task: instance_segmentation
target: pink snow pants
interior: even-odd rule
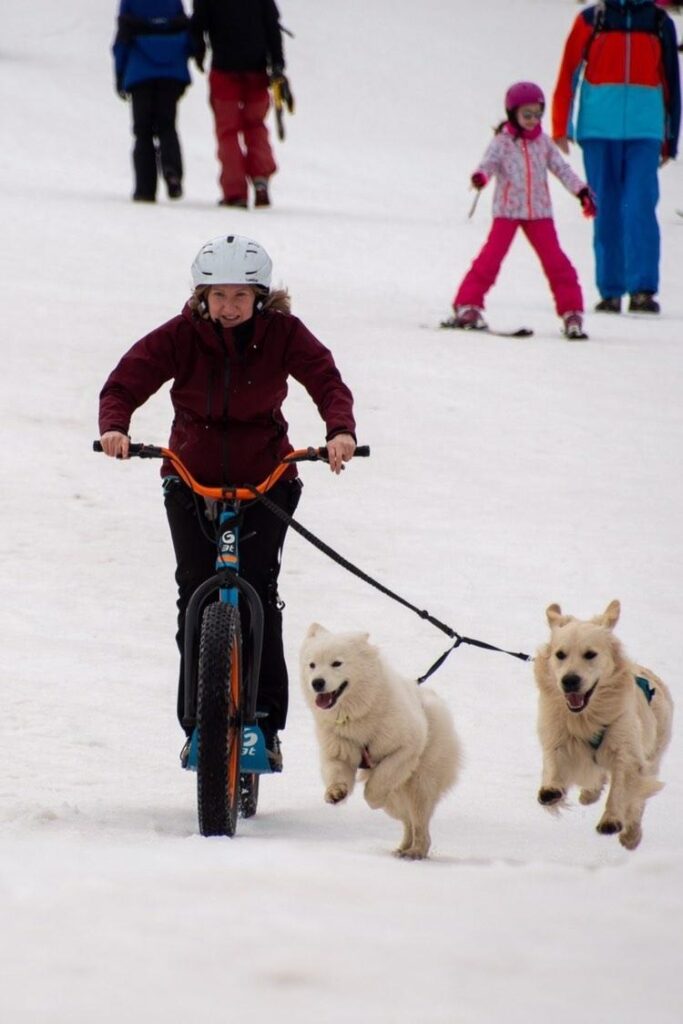
[[[268,178],[277,170],[264,121],[269,108],[268,78],[265,72],[252,72],[236,73],[211,70],[209,77],[210,101],[214,116],[218,148],[217,153],[221,166],[220,183],[224,199],[247,198],[247,179],[259,177]]]
[[[576,270],[560,246],[553,219],[549,218],[530,220],[503,218],[494,218],[488,238],[459,287],[453,302],[454,307],[470,305],[483,309],[485,296],[496,280],[503,260],[509,249],[518,228],[522,229],[539,258],[553,295],[557,313],[561,316],[568,312],[583,312],[583,298]]]

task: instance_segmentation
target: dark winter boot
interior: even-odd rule
[[[264,178],[254,178],[253,182],[255,194],[254,197],[254,206],[257,208],[269,207],[271,204],[268,189],[268,179]]]
[[[221,206],[246,209],[248,205],[246,197],[225,197],[219,201],[219,206]]]
[[[177,176],[169,175],[166,179],[166,184],[168,197],[173,200],[181,198],[183,193],[181,181]]]
[[[258,725],[263,735],[268,759],[272,773],[278,773],[283,771],[283,760],[280,741],[278,734],[271,722],[269,716],[261,713],[257,712]]]
[[[598,302],[594,307],[596,312],[617,313],[617,314],[621,312],[621,297],[607,297]]]
[[[649,313],[656,314],[660,313],[660,308],[659,304],[654,298],[652,292],[640,292],[630,295],[629,312]]]

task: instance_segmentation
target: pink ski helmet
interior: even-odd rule
[[[544,111],[545,107],[545,98],[542,89],[534,83],[523,81],[512,84],[507,91],[505,97],[505,107],[508,117],[512,118],[517,108],[526,104],[539,103]]]

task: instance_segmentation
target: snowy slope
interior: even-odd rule
[[[91,454],[99,387],[121,353],[144,332],[178,312],[189,291],[189,262],[203,241],[226,230],[252,234],[266,244],[303,320],[331,347],[356,396],[360,438],[374,453],[335,480],[320,466],[307,467],[300,520],[372,575],[470,637],[529,652],[546,639],[544,608],[553,600],[579,615],[592,615],[618,596],[624,608],[619,632],[628,650],[680,691],[681,354],[683,229],[680,166],[662,171],[662,318],[588,318],[589,344],[562,342],[545,281],[531,251],[518,239],[487,307],[494,324],[532,323],[538,336],[526,341],[446,336],[420,327],[446,314],[454,288],[487,233],[491,195],[485,193],[471,222],[468,178],[500,117],[503,89],[517,78],[535,78],[550,93],[564,38],[578,7],[568,0],[492,0],[475,8],[449,0],[424,0],[418,7],[381,0],[282,0],[291,79],[299,107],[281,146],[272,211],[220,211],[206,81],[200,74],[180,105],[180,126],[187,168],[185,200],[143,208],[130,202],[129,112],[113,93],[110,59],[114,4],[100,0],[39,0],[4,11],[0,66],[3,107],[0,176],[4,485],[0,513],[4,772],[0,783],[1,1019],[20,1024],[269,1020],[290,1024],[411,1024],[678,1023],[683,1015],[681,964],[683,751],[677,734],[663,766],[666,789],[647,808],[643,846],[632,855],[594,830],[599,811],[576,805],[556,821],[535,803],[540,767],[531,667],[502,655],[462,646],[430,682],[449,701],[467,755],[462,781],[436,812],[431,861],[414,865],[391,858],[399,827],[355,795],[346,807],[324,805],[313,732],[295,680],[298,644],[312,618],[335,628],[367,628],[397,665],[417,676],[446,648],[447,638],[328,561],[295,534],[288,539],[282,581],[293,698],[282,777],[263,781],[260,813],[231,840],[197,836],[194,780],[178,770],[172,558],[154,465],[114,463]],[[580,271],[589,308],[595,300],[589,227],[574,198],[552,185],[560,238]],[[319,443],[320,425],[307,397],[294,387],[287,405],[295,444]],[[161,392],[136,416],[134,439],[165,443],[169,401]]]

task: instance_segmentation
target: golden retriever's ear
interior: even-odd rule
[[[610,630],[614,628],[620,616],[620,604],[619,600],[615,599],[609,603],[602,616],[601,619],[603,625]]]
[[[558,603],[553,603],[546,608],[546,615],[548,623],[551,628],[560,623],[561,617],[562,619],[561,608]]]

